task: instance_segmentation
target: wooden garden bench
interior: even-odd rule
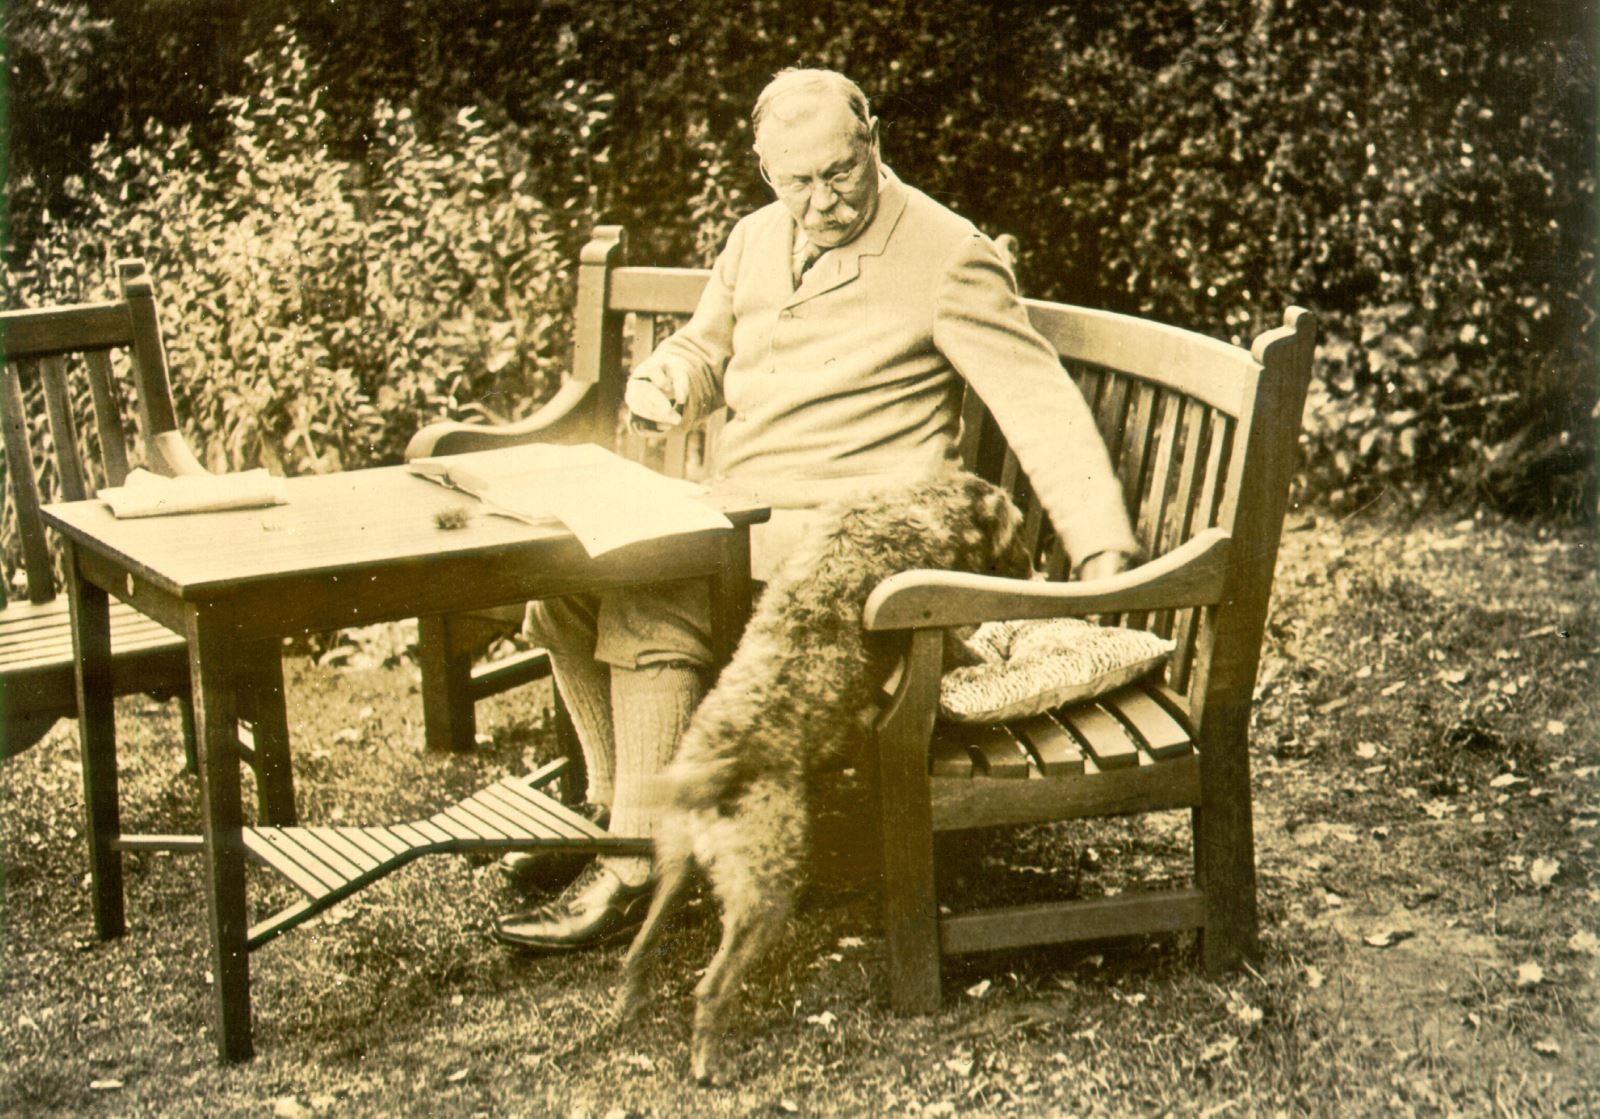
[[[1006,441],[976,394],[967,393],[962,412],[961,453],[966,465],[1015,494],[1046,583],[927,572],[900,574],[879,586],[864,613],[869,630],[903,632],[908,654],[896,688],[877,725],[878,750],[867,761],[881,798],[892,998],[901,1010],[926,1010],[938,1004],[940,956],[1022,945],[1198,928],[1207,967],[1226,967],[1253,951],[1256,928],[1247,733],[1251,698],[1313,352],[1314,319],[1297,307],[1247,349],[1144,319],[1028,299],[1027,311],[1083,391],[1112,453],[1146,558],[1142,566],[1111,579],[1068,584],[1067,557]],[[622,448],[672,473],[693,473],[716,424],[648,441],[624,433],[619,416],[627,368],[691,313],[709,274],[705,270],[627,266],[622,228],[600,227],[580,258],[573,371],[552,400],[527,420],[497,427],[441,422],[413,438],[407,456],[447,454],[541,440],[590,441]],[[933,887],[934,832],[1176,809],[1194,813],[1195,883],[1162,893],[945,915]],[[1152,630],[1177,643],[1165,679],[1146,680],[1100,700],[1004,726],[961,728],[936,721],[943,628],[985,621],[1084,614]],[[541,654],[530,654],[508,676],[471,668],[466,622],[440,617],[424,626],[425,664],[452,662],[451,671],[424,677],[424,695],[443,733],[470,741],[473,700],[549,671]]]

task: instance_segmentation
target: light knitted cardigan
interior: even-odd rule
[[[884,170],[874,219],[854,241],[822,254],[795,289],[790,268],[796,223],[777,201],[738,222],[690,321],[659,348],[656,358],[678,358],[690,371],[686,423],[725,402],[731,414],[716,443],[711,484],[752,494],[776,510],[767,548],[756,537],[758,579],[810,518],[789,514],[928,473],[954,460],[963,377],[991,410],[1076,564],[1104,550],[1138,551],[1114,471],[1092,415],[1049,343],[1030,326],[1010,273],[987,238],[969,222]]]

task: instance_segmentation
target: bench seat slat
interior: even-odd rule
[[[965,778],[973,776],[975,764],[966,744],[940,727],[930,745],[930,774],[937,777]]]
[[[1145,749],[1157,761],[1187,753],[1192,749],[1192,736],[1171,714],[1139,686],[1133,685],[1119,690],[1106,698],[1102,703],[1128,726],[1143,743]]]
[[[1084,772],[1084,758],[1076,740],[1050,715],[1042,714],[1018,721],[1014,729],[1030,751],[1041,773],[1047,777]]]
[[[1138,764],[1138,747],[1115,717],[1096,704],[1081,704],[1063,710],[1063,720],[1084,745],[1102,770],[1115,769]]]
[[[1011,779],[1026,778],[1030,769],[1026,753],[1017,741],[1002,724],[984,728],[973,728],[976,732],[971,741],[980,770],[988,777]]]

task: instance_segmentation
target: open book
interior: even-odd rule
[[[731,522],[711,505],[697,499],[706,492],[699,484],[666,477],[590,443],[578,446],[533,444],[503,449],[418,459],[407,464],[412,472],[473,495],[491,512],[536,524],[561,523],[576,536],[591,557],[633,543],[696,531],[731,528]]]

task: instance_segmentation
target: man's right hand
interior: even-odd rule
[[[630,421],[636,430],[659,432],[681,423],[688,392],[687,374],[653,357],[641,363],[630,377],[625,390],[625,403],[630,413]]]

